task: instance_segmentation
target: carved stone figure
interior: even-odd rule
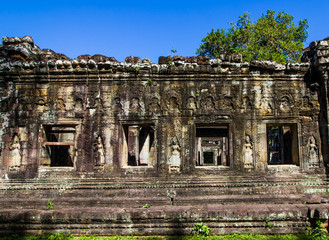
[[[115,98],[114,101],[113,108],[114,112],[118,112],[122,111],[122,106],[120,98]]]
[[[95,161],[95,165],[98,166],[105,164],[105,153],[103,143],[101,136],[98,136],[94,144]]]
[[[225,97],[224,99],[224,103],[223,107],[224,109],[228,109],[233,110],[234,108],[234,106],[232,98],[228,97]]]
[[[266,97],[262,99],[260,105],[261,110],[262,108],[263,113],[272,113],[274,108],[272,102],[269,98]]]
[[[68,150],[68,152],[72,162],[74,162],[74,158],[76,154],[76,152],[75,147],[71,145]]]
[[[17,111],[27,111],[26,105],[27,105],[25,100],[24,99],[20,99],[18,102],[17,109]]]
[[[56,109],[59,111],[65,111],[66,109],[63,99],[59,98],[57,100]]]
[[[310,166],[318,166],[319,164],[318,148],[316,142],[316,140],[314,136],[311,136],[309,140],[308,147],[308,151],[309,162]]]
[[[83,110],[83,106],[82,99],[81,98],[77,98],[75,101],[75,103],[74,107],[76,111],[82,111]]]
[[[154,97],[149,105],[149,109],[150,113],[157,114],[161,113],[161,106],[160,106],[158,98]]]
[[[21,164],[21,159],[22,159],[20,151],[21,150],[21,146],[19,138],[17,135],[14,135],[12,142],[10,146],[10,166],[13,167],[19,167]]]
[[[187,107],[186,105],[187,109],[196,109],[196,105],[195,98],[191,96],[188,98]]]
[[[176,113],[180,112],[179,107],[179,105],[176,97],[171,97],[169,100],[168,109],[170,113]]]
[[[243,155],[244,164],[245,168],[252,168],[253,166],[253,145],[249,135],[246,135],[246,137],[244,145],[244,157]]]
[[[130,111],[134,113],[136,113],[140,111],[141,107],[139,101],[139,99],[135,97],[131,99],[130,104]]]
[[[286,113],[291,111],[290,101],[288,97],[284,96],[285,97],[282,97],[279,108],[281,112],[282,112]]]
[[[205,99],[204,108],[208,110],[211,110],[215,109],[215,105],[213,99],[213,97],[209,96]]]
[[[242,100],[242,102],[241,109],[245,110],[252,109],[252,105],[249,97],[244,97]]]
[[[95,102],[94,106],[97,110],[102,111],[103,109],[103,105],[102,101],[98,96],[95,100]]]
[[[176,137],[172,139],[171,148],[171,155],[169,160],[169,164],[172,165],[179,166],[180,164],[181,159],[180,158],[180,153],[181,149],[177,139]]]
[[[43,112],[44,111],[46,107],[46,103],[44,99],[41,98],[37,100],[36,105],[37,111]]]

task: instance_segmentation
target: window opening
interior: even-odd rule
[[[154,158],[154,130],[152,126],[130,125],[132,126],[125,126],[125,131],[128,150],[127,165],[130,166],[150,166]]]
[[[44,146],[46,149],[50,162],[45,165],[49,165],[52,167],[72,167],[73,165],[75,138],[75,126],[71,125],[48,125],[44,127],[46,138],[46,142],[44,142]]]
[[[207,166],[211,165],[216,166],[216,165],[229,166],[228,135],[228,126],[200,126],[196,128],[196,147],[197,151],[196,156],[196,166]]]
[[[288,125],[271,125],[267,126],[267,143],[268,163],[273,165],[278,164],[298,164],[298,155],[297,132],[297,128],[296,124],[292,124]]]

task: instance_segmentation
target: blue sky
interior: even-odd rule
[[[306,45],[315,40],[319,40],[329,36],[329,0],[319,0],[315,1],[305,0],[264,0],[260,1],[250,0],[231,0],[221,1],[217,0],[189,1],[170,0],[156,1],[143,0],[135,1],[111,1],[84,0],[76,1],[63,0],[51,1],[25,1],[15,0],[0,2],[0,36],[32,36],[36,45],[42,48],[48,48],[73,58],[83,54],[101,54],[122,61],[128,56],[136,56],[149,59],[157,64],[159,56],[168,56],[172,48],[178,49],[176,54],[183,56],[194,56],[202,40],[212,28],[222,28],[226,29],[230,27],[229,23],[237,20],[239,16],[246,12],[250,14],[253,22],[269,9],[277,12],[284,11],[292,15],[296,23],[302,19],[307,19],[309,23],[309,35]]]

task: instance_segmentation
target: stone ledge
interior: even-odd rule
[[[205,205],[197,207],[193,206],[168,206],[144,208],[108,208],[96,209],[76,208],[57,210],[36,210],[32,211],[22,210],[1,210],[0,225],[0,234],[8,233],[19,229],[23,229],[29,231],[55,231],[59,229],[62,231],[70,231],[75,234],[82,234],[84,229],[90,230],[90,234],[128,234],[140,233],[147,234],[164,234],[168,235],[180,233],[185,234],[191,231],[194,224],[203,221],[211,230],[213,234],[219,233],[244,232],[248,229],[248,233],[290,233],[303,232],[311,217],[309,207],[301,204],[263,204],[253,205],[249,204],[231,205],[215,205]],[[323,205],[321,209],[314,207],[314,211],[327,211],[328,207]],[[272,225],[270,229],[267,224],[268,220]]]

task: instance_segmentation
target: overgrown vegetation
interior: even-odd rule
[[[306,235],[307,239],[314,240],[322,240],[329,239],[329,235],[328,234],[325,230],[325,228],[320,220],[317,220],[313,226],[306,227],[307,231]]]
[[[210,228],[207,226],[202,222],[200,223],[198,223],[194,224],[193,231],[194,234],[204,236],[208,236],[210,232]]]
[[[149,208],[150,207],[147,203],[142,207],[145,208]]]
[[[49,199],[48,202],[48,209],[51,210],[52,210],[54,206],[53,204]]]
[[[208,55],[211,57],[218,57],[224,52],[234,54],[242,54],[245,61],[258,60],[273,60],[279,63],[285,64],[288,62],[300,62],[301,57],[304,46],[303,45],[308,36],[307,27],[308,29],[308,23],[306,19],[299,21],[298,27],[294,22],[292,16],[284,12],[279,12],[276,16],[275,11],[268,10],[266,14],[263,14],[255,23],[251,22],[249,15],[246,13],[239,17],[238,21],[231,23],[231,27],[227,30],[221,29],[213,30],[204,38],[203,38],[200,46],[197,50],[197,54],[204,55]]]
[[[269,228],[275,227],[274,226],[274,224],[270,221],[271,220],[267,218],[266,221],[266,227]]]

